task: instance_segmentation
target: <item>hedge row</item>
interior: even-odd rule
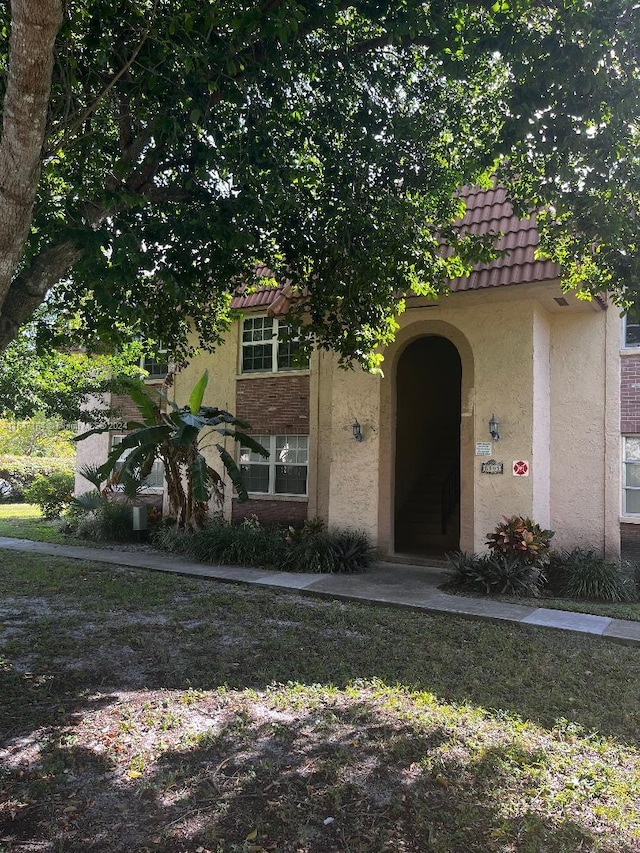
[[[72,461],[57,458],[37,457],[4,456],[0,456],[0,502],[24,502],[24,492],[33,482],[38,475],[46,477],[59,472],[73,474],[75,469]]]

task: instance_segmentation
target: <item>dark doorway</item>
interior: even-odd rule
[[[456,347],[446,338],[434,335],[420,338],[409,345],[399,359],[396,377],[395,531],[395,553],[400,554],[417,554],[427,556],[440,556],[446,551],[459,549],[460,525],[460,432],[461,410],[461,360]]]

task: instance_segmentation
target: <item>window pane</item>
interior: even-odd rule
[[[625,466],[625,486],[640,487],[640,464],[628,463]]]
[[[144,485],[148,487],[153,487],[160,488],[164,486],[164,469],[161,460],[155,459],[151,472],[144,480]]]
[[[260,463],[268,465],[268,460],[260,454],[246,447],[240,447],[240,462],[244,464],[255,463]],[[251,437],[260,444],[268,451],[270,451],[270,436],[266,435],[252,435]]]
[[[306,464],[308,460],[308,437],[295,435],[276,436],[276,462],[299,464]]]
[[[306,465],[276,465],[275,480],[275,492],[278,494],[297,494],[302,495],[307,493],[307,469]]]
[[[149,378],[165,378],[168,372],[168,362],[150,358],[143,358],[142,368],[147,371],[149,375]]]
[[[626,327],[625,342],[625,346],[630,347],[640,346],[640,325],[631,323],[627,319]]]
[[[630,307],[628,312],[625,317],[625,336],[624,345],[631,347],[640,346],[640,307],[637,303]]]
[[[287,370],[304,369],[308,367],[309,362],[307,354],[300,353],[300,345],[298,339],[286,339],[292,330],[288,324],[280,322],[278,326],[278,337],[279,341],[278,348],[278,370]]]
[[[256,345],[243,345],[242,364],[242,372],[259,372],[272,370],[272,348],[271,344],[260,344]]]
[[[625,492],[625,512],[631,514],[640,513],[640,490],[626,489]]]
[[[278,370],[289,370],[304,369],[308,367],[309,362],[308,357],[304,354],[300,353],[300,346],[298,341],[290,341],[288,342],[280,342],[278,345]]]
[[[625,437],[624,441],[625,447],[625,460],[640,461],[640,437]]]
[[[265,317],[258,317],[254,318],[248,318],[243,321],[243,334],[242,336],[243,342],[252,342],[271,341],[274,335],[273,328],[273,318]]]
[[[269,489],[269,465],[249,465],[241,464],[240,468],[247,491],[252,492],[258,492],[267,493]]]

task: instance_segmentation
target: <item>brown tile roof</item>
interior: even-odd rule
[[[451,291],[458,292],[524,283],[539,282],[559,278],[561,268],[549,260],[537,260],[534,256],[539,240],[534,214],[530,218],[520,219],[514,215],[511,205],[507,200],[505,188],[497,187],[487,190],[464,187],[462,191],[467,205],[466,211],[461,223],[463,230],[468,228],[472,233],[481,235],[490,230],[503,233],[496,244],[498,249],[508,249],[508,254],[487,264],[477,264],[468,277],[456,278],[451,281]],[[282,288],[264,288],[247,295],[237,295],[232,301],[232,308],[240,309],[269,307],[272,314],[285,314],[288,306],[288,283]],[[268,275],[270,271],[265,267],[259,267],[256,273]]]
[[[487,190],[472,188],[463,188],[463,194],[467,205],[467,209],[461,223],[463,229],[467,228],[474,234],[482,235],[488,231],[501,232],[503,236],[496,243],[497,249],[508,249],[508,255],[486,264],[476,264],[469,276],[452,280],[451,289],[456,292],[523,283],[538,282],[559,278],[561,267],[548,260],[537,260],[534,255],[539,242],[534,213],[531,217],[523,219],[516,218],[502,186]]]

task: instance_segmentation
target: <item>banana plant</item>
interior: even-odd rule
[[[176,520],[177,527],[189,530],[200,529],[207,516],[211,499],[221,504],[223,493],[223,478],[207,461],[202,452],[205,441],[212,436],[228,437],[265,457],[269,455],[266,449],[244,431],[250,428],[248,423],[217,407],[203,406],[203,400],[208,381],[208,371],[205,371],[191,392],[187,405],[181,407],[158,391],[134,382],[128,383],[127,393],[138,409],[141,419],[125,423],[128,433],[119,444],[113,447],[105,463],[97,468],[95,473],[110,486],[119,485],[127,495],[133,497],[151,471],[155,460],[159,458],[164,468],[169,512]],[[248,498],[241,472],[232,455],[219,441],[213,443],[241,502]],[[76,441],[107,431],[109,426],[92,429],[76,437]]]

